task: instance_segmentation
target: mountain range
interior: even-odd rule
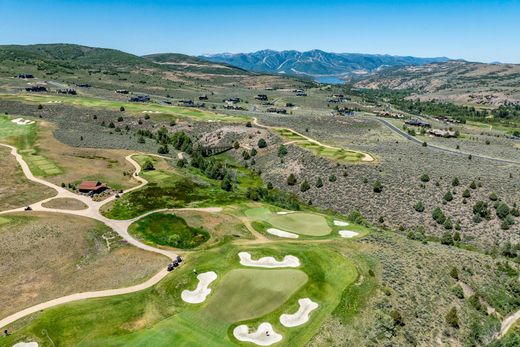
[[[301,52],[293,50],[280,51],[268,50],[263,50],[251,53],[240,53],[234,54],[228,53],[205,55],[199,58],[219,63],[223,63],[250,71],[264,73],[276,73],[297,76],[307,76],[319,81],[328,81],[336,79],[339,81],[349,79],[355,76],[363,76],[390,67],[414,66],[449,61],[447,57],[422,58],[407,56],[380,55],[352,53],[333,53],[317,50]]]

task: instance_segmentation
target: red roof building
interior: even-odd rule
[[[79,186],[78,190],[83,193],[88,193],[92,192],[95,193],[99,193],[107,189],[107,185],[100,183],[102,182],[90,181],[83,181]]]

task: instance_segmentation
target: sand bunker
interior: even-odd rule
[[[274,331],[272,325],[265,322],[260,324],[256,332],[249,333],[249,329],[247,325],[240,325],[236,327],[233,331],[233,336],[240,341],[249,342],[259,345],[264,346],[268,346],[272,344],[276,343],[282,340],[282,336]]]
[[[280,323],[286,327],[293,327],[301,325],[305,323],[309,320],[309,316],[312,311],[316,309],[319,305],[315,302],[308,298],[305,298],[297,300],[300,306],[298,310],[293,314],[282,314],[280,317]]]
[[[18,125],[27,125],[35,123],[34,121],[28,120],[21,118],[17,118],[10,121]]]
[[[274,228],[270,228],[266,230],[268,231],[267,232],[273,235],[286,238],[297,238],[300,237],[296,234],[284,231],[279,229]]]
[[[347,222],[337,220],[333,220],[335,221],[333,222],[335,226],[347,226],[350,224]]]
[[[146,110],[141,112],[144,114],[158,114],[162,112],[159,111]]]
[[[181,297],[183,301],[194,304],[205,302],[206,297],[211,293],[211,289],[207,287],[217,278],[217,274],[211,270],[210,272],[202,273],[197,276],[199,282],[195,290],[191,291],[189,290],[185,290],[181,293]]]
[[[284,215],[289,214],[294,212],[292,211],[280,211],[282,212],[278,212],[276,213],[280,215]]]
[[[13,347],[38,347],[38,343],[36,342],[19,342],[12,346]]]
[[[296,267],[300,266],[300,262],[298,258],[294,256],[290,255],[285,256],[282,261],[278,261],[273,257],[269,256],[263,257],[257,260],[252,260],[252,255],[248,252],[240,252],[238,254],[240,258],[240,264],[246,266],[268,268]]]
[[[346,238],[351,238],[356,236],[360,234],[359,233],[354,231],[346,230],[339,230],[339,233],[341,237]]]

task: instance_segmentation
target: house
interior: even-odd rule
[[[296,106],[292,103],[288,102],[289,103],[285,103],[285,107],[292,107]]]
[[[81,182],[78,188],[79,192],[83,193],[92,194],[98,194],[104,191],[108,188],[106,185],[98,181],[84,181],[82,182]]]
[[[431,128],[431,124],[424,122],[421,121],[417,119],[413,119],[405,122],[406,125],[415,126],[426,128]]]
[[[18,78],[23,79],[31,79],[35,77],[31,74],[23,73],[24,74],[20,74],[19,73]]]
[[[302,92],[298,92],[294,95],[302,97],[306,97],[308,95],[306,93]]]
[[[456,137],[456,135],[455,131],[447,130],[436,129],[432,129],[427,132],[430,134],[430,135],[438,137],[442,137],[447,138]]]
[[[124,94],[129,94],[129,91],[125,89],[119,89],[115,91],[117,92],[115,93]]]
[[[80,83],[78,84],[75,85],[82,88],[90,88],[91,86],[90,84],[86,83]]]
[[[172,102],[167,100],[162,100],[161,103],[163,105],[172,105]]]
[[[183,100],[179,100],[178,103],[179,106],[188,107],[204,108],[206,104],[202,103],[194,103],[193,100],[189,99],[185,99]]]
[[[59,89],[61,90],[57,90],[58,95],[59,94],[76,95],[77,95],[77,92],[73,89]]]
[[[223,102],[227,103],[228,104],[233,104],[238,103],[242,100],[241,99],[237,97],[232,97],[234,98],[228,98],[223,100]]]
[[[267,109],[267,112],[271,113],[286,114],[287,112],[288,111],[284,109],[271,107]]]
[[[333,93],[332,98],[339,99],[343,99],[345,96],[342,94],[334,94]]]
[[[208,100],[208,96],[206,95],[202,95],[197,99],[202,100]]]
[[[268,100],[268,96],[264,94],[257,94],[259,95],[255,96],[255,99],[258,100],[262,101],[266,101]]]
[[[229,105],[224,105],[223,108],[229,110],[246,110],[243,107],[235,105],[231,105],[227,104]]]
[[[343,107],[342,107],[338,109],[336,114],[342,116],[353,116],[354,114],[354,110],[349,108]]]
[[[131,102],[148,102],[150,101],[150,97],[149,96],[141,95],[137,95],[139,96],[132,97],[128,100]]]
[[[40,86],[31,86],[33,87],[29,87],[25,88],[25,91],[30,92],[46,92],[48,91],[46,87]]]

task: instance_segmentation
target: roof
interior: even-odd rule
[[[106,187],[105,185],[100,182],[94,181],[84,181],[80,183],[79,188],[81,190],[96,190],[100,188]]]

